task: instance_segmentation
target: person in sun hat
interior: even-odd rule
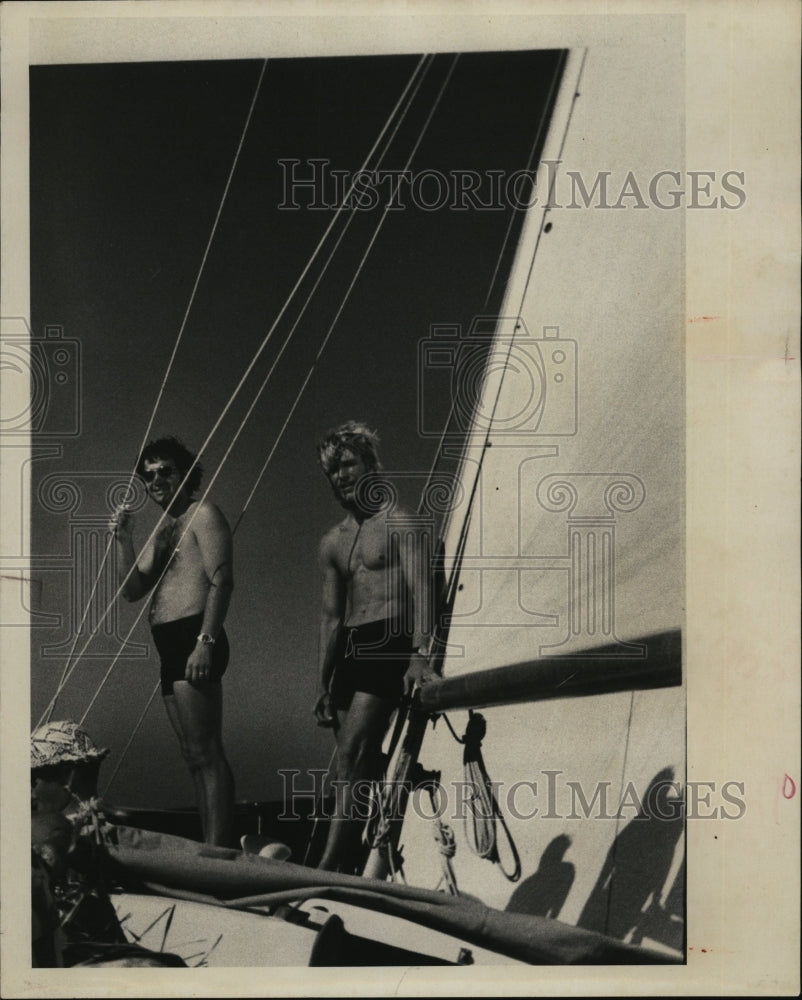
[[[96,825],[95,815],[100,809],[97,790],[100,765],[110,751],[97,745],[88,733],[72,720],[59,720],[45,723],[36,729],[31,738],[30,750],[31,770],[32,847],[57,875],[63,874],[67,863],[67,857],[75,848],[79,834],[87,820]]]
[[[32,919],[32,961],[40,965],[72,964],[71,949],[76,943],[88,940],[116,942],[124,939],[106,888],[101,847],[103,819],[101,803],[97,797],[99,769],[109,750],[97,745],[90,735],[71,719],[44,723],[32,734],[30,746],[31,778]]]
[[[97,787],[100,765],[109,753],[108,749],[98,746],[87,732],[72,720],[59,720],[41,725],[32,735],[30,748],[32,797],[35,811],[41,813],[66,811],[75,801],[88,802],[97,797]]]

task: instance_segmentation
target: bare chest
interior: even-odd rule
[[[337,550],[337,562],[342,575],[349,578],[361,572],[383,572],[394,564],[393,554],[395,547],[389,533],[386,519],[382,518],[364,522],[361,526],[351,525],[343,528],[338,539]]]
[[[175,521],[162,527],[155,540],[156,563],[164,567],[170,575],[184,573],[196,569],[201,562],[199,547],[186,519],[180,518]]]

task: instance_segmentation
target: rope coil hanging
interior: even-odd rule
[[[521,874],[520,856],[500,808],[481,751],[481,746],[487,731],[486,719],[479,713],[469,709],[469,718],[464,735],[459,737],[447,717],[442,715],[455,740],[463,746],[463,769],[466,785],[471,793],[468,801],[470,817],[465,816],[466,839],[473,853],[498,865],[505,877],[512,882],[518,881]],[[503,830],[512,858],[512,868],[509,872],[502,863],[498,847],[498,823]]]

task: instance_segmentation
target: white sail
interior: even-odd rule
[[[683,938],[681,789],[684,778],[684,696],[680,658],[684,583],[683,214],[655,205],[673,181],[660,172],[682,170],[682,129],[668,96],[678,68],[657,41],[597,57],[593,50],[570,53],[539,172],[553,186],[528,213],[489,358],[485,385],[462,465],[460,498],[446,537],[446,569],[456,574],[443,676],[424,697],[426,707],[445,711],[459,737],[465,732],[469,707],[481,708],[487,726],[480,752],[520,860],[520,881],[512,882],[515,858],[498,817],[495,822],[500,864],[479,857],[470,848],[473,818],[466,800],[463,751],[442,721],[428,731],[419,756],[421,766],[438,771],[457,847],[451,863],[459,889],[495,906],[536,912],[629,940],[680,950]],[[414,795],[401,835],[407,880],[433,886],[443,872],[424,798]]]

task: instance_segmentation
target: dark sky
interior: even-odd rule
[[[55,403],[38,443],[58,445],[59,454],[33,461],[32,545],[40,583],[38,612],[59,616],[32,630],[32,711],[34,724],[54,692],[83,611],[99,555],[86,547],[86,530],[104,522],[107,483],[130,474],[184,317],[261,69],[259,61],[33,67],[31,71],[31,307],[34,336],[56,325],[80,353],[70,383],[79,392],[80,426],[73,435]],[[492,281],[511,219],[510,210],[417,209],[407,196],[404,210],[390,211],[235,537],[235,593],[227,622],[233,656],[225,682],[225,737],[241,800],[279,797],[278,768],[325,767],[331,750],[331,734],[315,729],[311,713],[317,673],[318,540],[339,514],[315,460],[315,443],[329,427],[351,417],[365,419],[380,430],[384,464],[396,477],[404,500],[414,506],[437,439],[420,431],[420,407],[427,431],[436,429],[449,411],[448,384],[418,376],[419,347],[435,324],[468,325],[500,302],[504,281]],[[153,437],[172,432],[197,450],[210,432],[333,216],[333,209],[284,208],[282,159],[327,159],[332,170],[359,168],[418,63],[417,56],[270,60],[242,151],[153,426]],[[511,171],[527,166],[560,53],[461,54],[412,161],[411,170]],[[381,207],[357,213],[210,494],[234,524],[307,374],[381,216]],[[120,804],[166,806],[191,803],[191,788],[161,706],[154,703],[108,795]],[[143,655],[122,655],[86,719],[86,726],[118,759],[159,675],[143,616],[131,638]],[[324,249],[203,455],[208,478],[217,468],[257,390],[288,336],[328,250]],[[82,656],[58,703],[55,717],[81,717],[115,655],[111,614]],[[436,56],[382,166],[402,169],[448,74],[453,56]],[[43,498],[56,475],[80,484],[81,507],[62,508]],[[113,631],[124,638],[140,608],[123,605]],[[144,541],[158,512],[145,509],[139,517],[138,537]]]

